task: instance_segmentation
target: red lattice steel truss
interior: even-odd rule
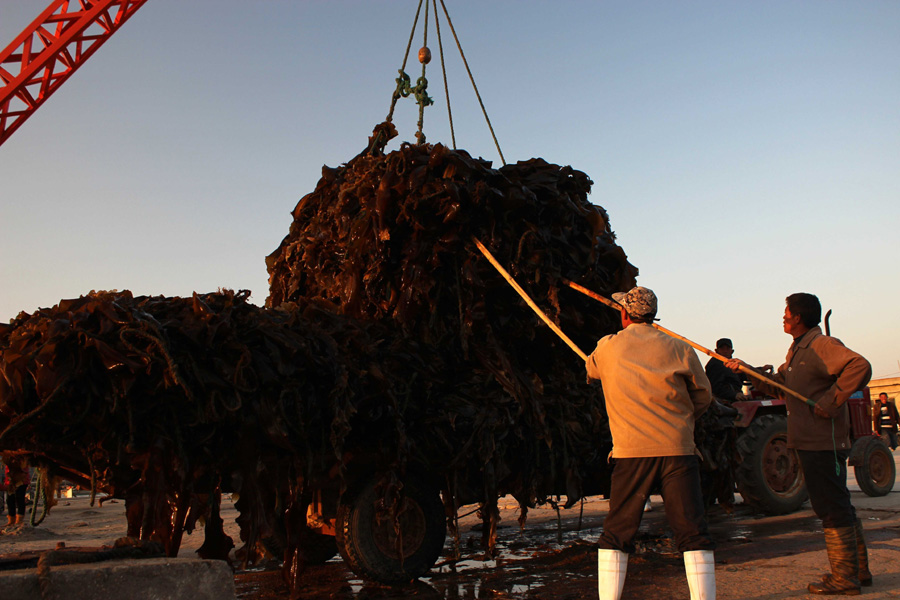
[[[54,0],[47,9],[8,46],[0,54],[0,117],[0,146],[44,102],[107,40],[148,0]]]

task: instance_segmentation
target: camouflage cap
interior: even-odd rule
[[[644,287],[638,286],[625,293],[616,293],[612,294],[613,299],[623,307],[628,315],[638,318],[649,318],[654,317],[657,311],[657,298],[653,291]]]

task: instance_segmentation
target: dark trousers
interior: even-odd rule
[[[699,462],[696,456],[671,456],[665,457],[631,458],[615,459],[611,482],[610,505],[599,544],[600,548],[618,550],[631,553],[635,550],[633,541],[641,522],[645,503],[655,485],[659,484],[668,522],[673,532],[676,546],[679,551],[710,550],[716,548],[713,540],[709,537],[700,480]]]
[[[16,514],[25,515],[25,500],[27,485],[21,485],[16,488],[14,492],[8,491],[6,501],[8,513],[11,517]]]
[[[847,459],[850,452],[829,450],[818,451],[797,450],[809,494],[811,505],[816,515],[821,519],[824,528],[853,527],[856,521],[856,515],[847,486]]]
[[[898,445],[898,437],[897,432],[895,429],[887,427],[883,427],[879,429],[879,434],[883,436],[887,435],[889,440],[888,444],[892,450],[896,449]]]

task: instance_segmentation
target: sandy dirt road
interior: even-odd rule
[[[500,558],[485,562],[479,550],[480,522],[474,514],[461,520],[459,547],[464,559],[452,569],[444,563],[417,584],[398,589],[363,583],[336,558],[307,572],[300,598],[358,599],[363,598],[412,598],[450,600],[521,598],[556,600],[596,598],[595,550],[608,504],[600,498],[588,498],[584,505],[560,512],[560,520],[549,506],[531,510],[524,531],[517,526],[518,508],[511,499],[501,499]],[[821,525],[807,505],[794,514],[776,517],[763,516],[740,504],[730,514],[717,506],[710,511],[710,524],[719,545],[715,560],[719,600],[779,600],[789,598],[817,598],[806,592],[806,586],[828,568]],[[125,534],[124,502],[112,501],[91,508],[87,494],[61,500],[39,527],[6,528],[0,536],[0,554],[51,549],[63,541],[67,546],[100,547]],[[630,560],[623,599],[689,599],[681,558],[669,542],[661,498],[653,497],[654,510],[646,513],[638,541],[638,551]],[[865,599],[900,598],[900,489],[878,499],[864,495],[851,477],[852,496],[867,535],[874,586],[862,589]],[[265,600],[289,597],[274,563],[256,570],[236,573],[236,585],[240,599]],[[186,537],[179,556],[191,557],[203,541],[202,530]],[[227,533],[239,541],[233,506],[228,505],[223,512]],[[449,557],[456,541],[448,539],[444,553]]]

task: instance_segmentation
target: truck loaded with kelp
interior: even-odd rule
[[[264,308],[248,302],[249,292],[221,291],[189,297],[135,296],[128,292],[92,292],[19,317],[0,327],[0,449],[21,454],[48,473],[126,502],[128,536],[161,542],[169,555],[176,555],[183,535],[204,522],[203,557],[227,559],[235,542],[223,533],[218,503],[225,492],[235,500],[243,545],[236,554],[247,564],[268,553],[280,556],[291,584],[298,585],[304,565],[323,562],[338,552],[360,576],[388,583],[407,581],[427,572],[440,555],[462,505],[480,503],[485,553],[494,553],[501,495],[516,497],[524,524],[529,507],[550,502],[571,506],[584,496],[608,494],[610,439],[601,386],[586,382],[583,362],[538,320],[477,250],[472,239],[482,240],[560,328],[584,350],[619,327],[618,315],[562,284],[572,280],[605,294],[633,287],[637,273],[616,241],[605,210],[587,200],[592,182],[583,172],[535,159],[493,169],[490,163],[442,145],[403,145],[393,153],[374,146],[338,168],[325,167],[317,187],[297,203],[288,235],[267,260],[271,288]],[[698,443],[710,458],[733,450],[718,432],[723,418],[715,415],[697,425]]]

